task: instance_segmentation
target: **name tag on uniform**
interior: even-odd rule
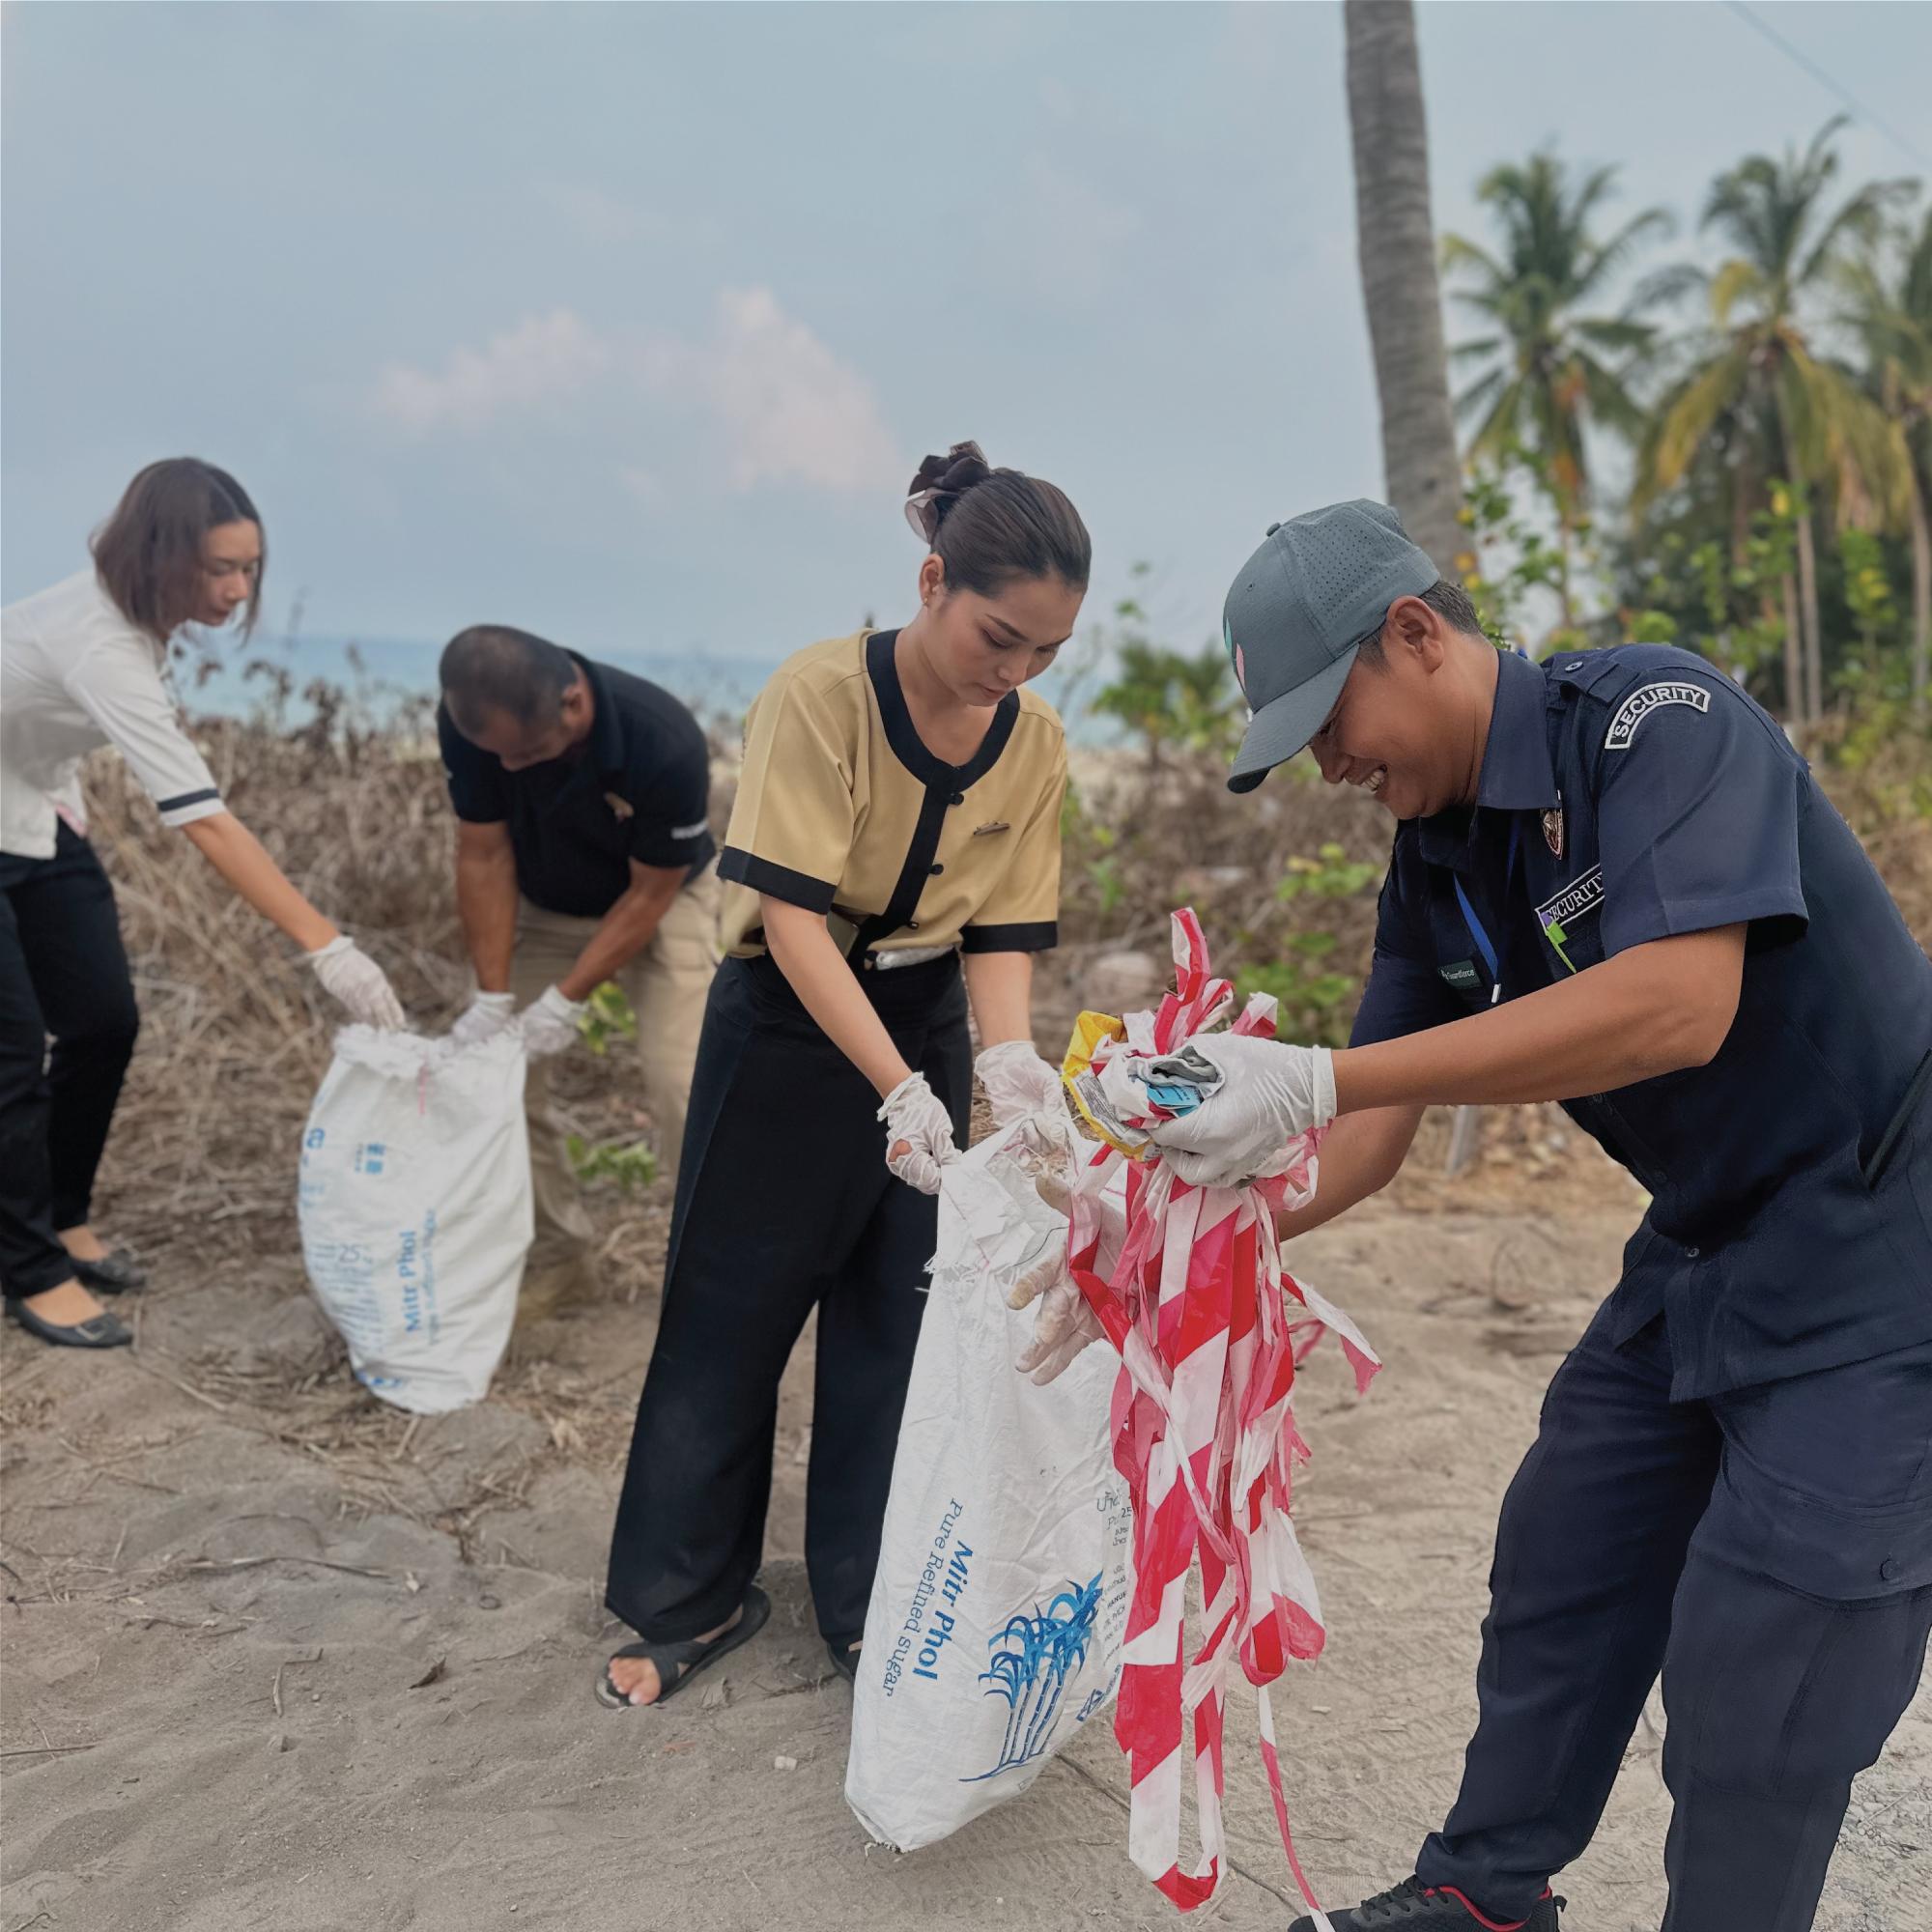
[[[1461,991],[1479,990],[1481,981],[1473,961],[1467,959],[1439,967],[1440,977],[1452,987]]]
[[[1547,941],[1565,966],[1573,975],[1578,970],[1566,950],[1573,929],[1581,918],[1601,911],[1605,895],[1602,868],[1600,865],[1591,868],[1571,884],[1536,908],[1539,924]]]

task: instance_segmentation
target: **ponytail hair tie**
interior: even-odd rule
[[[911,483],[905,511],[909,525],[929,548],[935,544],[942,522],[957,497],[992,473],[978,442],[965,441],[954,444],[945,455],[927,454]]]

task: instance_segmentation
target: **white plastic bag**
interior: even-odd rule
[[[509,1339],[532,1224],[532,1191],[523,1104],[526,1053],[514,1031],[472,1046],[354,1025],[338,1033],[333,1062],[316,1096],[303,1139],[298,1208],[305,1264],[317,1297],[348,1345],[355,1375],[377,1396],[413,1412],[442,1412],[482,1399]]]
[[[1127,1606],[1128,1497],[1108,1455],[1109,1408],[1119,1360],[1108,1348],[1090,1348],[1051,1385],[1037,1388],[1012,1367],[1031,1338],[1035,1311],[1008,1309],[1008,1291],[1029,1264],[1067,1239],[1067,1223],[1035,1194],[1033,1164],[1014,1128],[989,1138],[943,1171],[937,1254],[899,1436],[879,1562],[858,1664],[846,1799],[871,1836],[905,1851],[933,1842],[1029,1786],[1052,1754],[1110,1703],[1116,1687]]]

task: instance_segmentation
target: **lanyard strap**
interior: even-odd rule
[[[1500,970],[1498,953],[1479,918],[1459,875],[1452,875],[1455,893],[1469,931],[1490,974],[1493,990],[1492,999],[1500,994]],[[1520,817],[1512,815],[1505,877],[1505,897],[1513,883],[1520,844]]]

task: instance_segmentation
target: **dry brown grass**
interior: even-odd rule
[[[160,827],[118,758],[102,757],[88,773],[95,836],[115,884],[143,1014],[143,1034],[108,1156],[117,1220],[140,1228],[143,1247],[213,1268],[245,1268],[257,1256],[297,1252],[294,1173],[300,1127],[327,1059],[333,1009],[288,945],[231,895],[184,839]],[[1079,1005],[1082,975],[1097,953],[1133,946],[1164,957],[1169,910],[1185,902],[1199,910],[1223,971],[1276,957],[1291,934],[1319,925],[1337,933],[1334,966],[1358,978],[1368,968],[1376,892],[1283,903],[1274,894],[1291,859],[1337,844],[1350,860],[1380,865],[1389,846],[1387,819],[1368,799],[1284,772],[1245,798],[1233,797],[1209,763],[1178,759],[1154,775],[1126,755],[1075,755],[1082,817],[1067,838],[1063,952],[1046,964],[1040,1003],[1043,1046]],[[339,694],[317,688],[315,722],[298,730],[216,719],[196,727],[226,798],[315,903],[345,923],[388,970],[412,1014],[432,1027],[454,1015],[466,994],[465,953],[454,914],[449,807],[426,710],[410,711],[379,729],[356,716]],[[1866,839],[1921,942],[1932,943],[1932,823],[1899,808],[1900,775],[1883,763],[1859,775],[1822,772],[1839,806]],[[635,1137],[644,1125],[621,1047],[603,1059],[573,1054],[560,1069],[556,1094],[567,1124],[592,1141]],[[605,1294],[631,1302],[655,1289],[666,1204],[659,1189],[603,1203]],[[338,1359],[325,1352],[312,1361],[194,1366],[196,1383],[214,1390],[225,1375],[273,1373],[272,1399],[320,1438],[371,1407],[307,1412],[310,1400],[344,1402]],[[1487,1159],[1495,1184],[1565,1170],[1581,1143],[1552,1113],[1522,1109],[1492,1121]],[[546,1422],[578,1412],[512,1358],[497,1392]],[[613,1455],[601,1422],[582,1438],[590,1461]],[[728,810],[728,780],[714,802],[720,823]],[[1103,892],[1098,861],[1111,859],[1114,884]],[[1418,1167],[1437,1167],[1425,1140]]]

